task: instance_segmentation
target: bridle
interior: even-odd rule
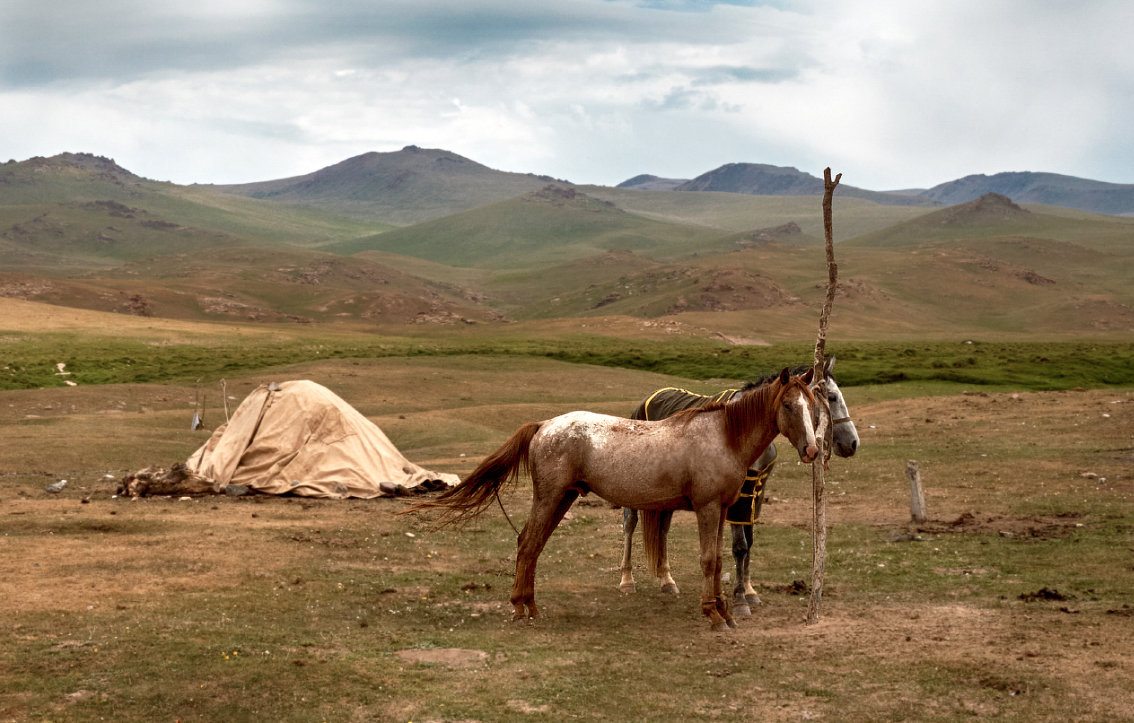
[[[835,419],[831,421],[832,427],[833,425],[842,424],[853,423],[852,417],[842,417],[844,418]]]

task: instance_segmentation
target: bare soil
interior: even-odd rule
[[[321,662],[358,678],[375,666],[401,689],[364,706],[358,687],[345,686],[321,711],[353,711],[356,717],[450,720],[569,715],[629,719],[649,717],[623,697],[635,688],[612,671],[632,674],[658,687],[655,711],[694,718],[951,720],[971,716],[1030,719],[1134,720],[1130,686],[1134,670],[1134,394],[1124,391],[960,395],[854,405],[855,389],[846,391],[863,443],[858,457],[832,460],[829,482],[832,557],[820,623],[804,626],[810,559],[810,469],[786,460],[775,471],[757,538],[762,553],[752,572],[765,603],[732,634],[712,634],[697,612],[696,541],[689,518],[676,520],[670,550],[682,596],[666,597],[640,569],[638,594],[617,593],[621,514],[595,498],[582,499],[547,546],[536,588],[546,616],[528,626],[508,623],[512,537],[495,508],[481,527],[463,533],[433,532],[422,514],[402,515],[410,500],[332,501],[261,497],[119,498],[113,495],[122,470],[175,461],[138,447],[100,454],[142,424],[169,436],[185,415],[185,389],[139,387],[8,393],[0,397],[3,463],[0,469],[0,614],[8,621],[0,674],[0,720],[92,718],[116,701],[120,712],[181,710],[159,696],[150,708],[131,707],[98,666],[124,671],[129,662],[107,656],[147,619],[163,622],[165,637],[210,649],[235,634],[225,620],[253,589],[275,611],[308,605],[309,639],[270,651],[290,675],[316,675]],[[46,671],[64,656],[81,672],[79,682],[56,694],[29,689],[17,656]],[[446,447],[432,460],[402,448],[415,462],[466,472],[505,435],[467,443],[463,459]],[[930,522],[910,524],[904,460],[917,457],[927,486]],[[348,638],[339,619],[312,603],[354,593]],[[222,709],[203,708],[200,717],[263,709],[230,691]],[[80,450],[47,456],[36,448],[36,435],[60,445],[69,434]],[[517,525],[525,518],[526,486],[504,499]],[[486,674],[511,686],[499,702],[484,684]],[[489,401],[492,390],[463,388],[463,403]],[[444,670],[436,684],[410,689],[411,681]],[[540,672],[551,669],[565,687],[551,690]],[[261,635],[268,638],[272,623],[244,620]],[[202,688],[225,678],[206,669]],[[207,614],[181,602],[209,600]],[[63,492],[44,489],[69,474]]]

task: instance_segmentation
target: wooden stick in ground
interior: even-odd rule
[[[818,622],[826,558],[826,533],[825,468],[830,456],[832,428],[824,375],[826,334],[837,285],[837,266],[834,260],[832,204],[834,191],[841,178],[841,173],[832,180],[830,167],[824,170],[824,195],[822,205],[823,210],[828,280],[825,299],[821,312],[814,356],[814,371],[819,391],[818,397],[821,401],[819,427],[816,431],[819,454],[812,466],[813,488],[813,563],[810,601],[806,621],[809,626]]]
[[[906,473],[910,483],[911,493],[911,520],[916,523],[923,523],[927,521],[924,493],[918,463],[914,460],[908,460],[907,464]]]

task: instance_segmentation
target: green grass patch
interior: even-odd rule
[[[487,337],[309,337],[299,342],[264,339],[155,346],[138,340],[56,333],[24,334],[4,344],[5,360],[0,370],[0,390],[64,386],[67,380],[86,385],[97,384],[186,382],[199,378],[214,379],[291,364],[330,359],[370,359],[394,357],[448,357],[474,355],[545,358],[572,363],[648,371],[694,380],[743,380],[811,359],[813,350],[809,344],[782,344],[764,347],[732,347],[706,341],[656,342],[581,335],[558,338]],[[976,342],[843,343],[828,348],[838,358],[837,375],[843,386],[882,385],[897,383],[971,385],[1018,390],[1053,390],[1134,384],[1134,343],[1122,342]],[[68,376],[58,375],[58,363],[65,363]]]

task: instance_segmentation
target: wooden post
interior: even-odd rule
[[[832,180],[830,167],[824,170],[824,195],[822,203],[824,218],[825,241],[828,278],[825,300],[821,312],[814,356],[814,372],[820,393],[820,420],[816,435],[819,453],[812,465],[813,489],[813,563],[810,601],[806,621],[807,626],[818,622],[826,558],[825,468],[831,452],[829,438],[833,431],[830,422],[830,411],[826,393],[825,366],[825,344],[829,319],[837,286],[837,266],[834,261],[832,205],[833,193],[841,178],[841,173]]]
[[[924,495],[918,463],[912,459],[907,462],[906,473],[910,483],[911,497],[911,517],[914,522],[923,523],[927,520]]]

